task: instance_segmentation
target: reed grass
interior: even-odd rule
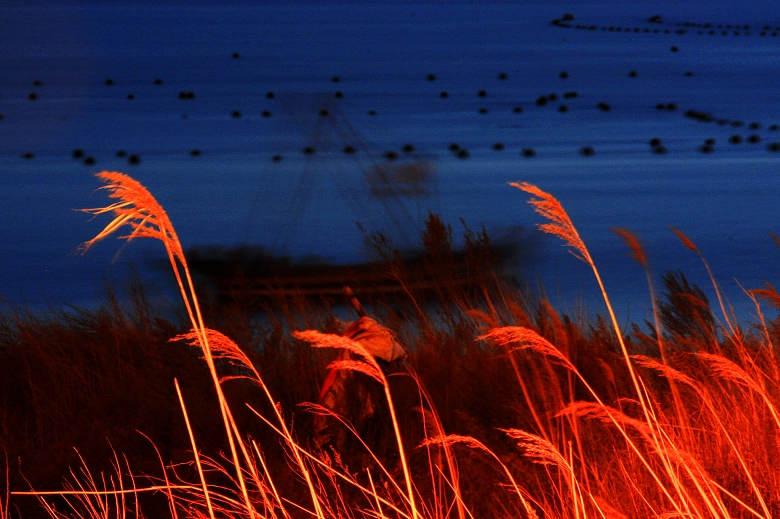
[[[16,517],[327,518],[639,518],[662,517],[731,518],[780,516],[780,369],[777,346],[780,318],[767,318],[761,301],[777,306],[780,299],[771,284],[745,292],[755,305],[758,322],[744,330],[738,324],[697,246],[679,230],[674,230],[686,248],[700,256],[711,280],[721,318],[716,320],[702,291],[679,274],[664,275],[665,300],[657,300],[648,258],[637,237],[625,229],[615,229],[646,273],[654,320],[627,333],[619,326],[597,267],[571,218],[555,197],[528,183],[511,183],[531,196],[530,204],[544,219],[539,229],[560,238],[568,249],[591,268],[608,317],[587,323],[559,315],[545,299],[531,302],[497,277],[483,271],[479,290],[463,289],[438,279],[438,305],[423,304],[411,285],[405,285],[410,309],[374,304],[380,335],[392,336],[408,348],[404,364],[388,372],[357,338],[339,333],[332,314],[300,304],[259,325],[239,309],[201,304],[179,237],[163,208],[141,184],[119,172],[99,173],[113,204],[85,211],[113,218],[84,248],[127,227],[126,240],[147,236],[161,242],[180,290],[184,313],[178,321],[156,318],[138,290],[127,310],[113,297],[101,311],[63,313],[44,318],[16,311],[0,320],[0,398],[0,447],[8,451],[5,494],[0,494],[0,519]],[[373,423],[357,423],[316,403],[318,386],[329,369],[350,372],[354,382],[382,397]],[[323,414],[346,432],[340,450],[321,450],[310,439],[312,414]],[[437,266],[453,259],[446,229],[439,225],[426,241]],[[63,468],[74,467],[56,490]],[[400,259],[393,272],[404,283]]]

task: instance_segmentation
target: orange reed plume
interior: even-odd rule
[[[646,458],[640,454],[640,459],[677,514],[698,516],[705,511],[715,517],[721,516],[723,505],[721,499],[710,478],[703,474],[699,466],[678,445],[674,444],[661,422],[645,382],[640,376],[624,339],[600,274],[591,256],[568,214],[558,200],[550,194],[531,184],[511,182],[510,185],[533,195],[528,204],[549,221],[537,226],[540,230],[560,237],[575,256],[586,262],[590,267],[599,287],[625,364],[643,417],[642,425],[663,470],[657,474],[650,466]],[[637,260],[645,267],[646,259],[638,241],[628,232],[618,232],[628,243]],[[615,425],[632,449],[636,449],[624,430],[610,413],[607,418]],[[604,411],[608,408],[597,399],[598,405],[590,406]],[[687,477],[694,488],[689,488],[684,482]],[[692,245],[689,240],[683,240],[688,247]],[[549,348],[545,348],[545,353],[549,355]],[[537,340],[535,347],[540,348]],[[693,246],[693,251],[699,251]]]
[[[642,408],[648,421],[652,421],[651,415],[652,411],[647,400],[647,395],[639,380],[633,365],[615,314],[598,270],[588,250],[568,214],[558,200],[552,195],[529,183],[510,182],[512,186],[522,190],[534,196],[528,203],[542,216],[547,218],[550,222],[539,224],[538,228],[544,232],[560,237],[571,250],[574,255],[585,262],[590,266],[601,292],[625,361]]]
[[[106,184],[100,188],[109,192],[108,197],[117,201],[105,207],[85,209],[81,211],[94,215],[111,214],[115,217],[93,238],[82,245],[82,251],[86,251],[96,243],[128,225],[130,233],[120,237],[129,240],[140,237],[154,238],[161,241],[166,251],[184,303],[193,331],[186,339],[194,339],[200,347],[209,370],[217,397],[234,468],[246,511],[250,518],[259,515],[249,497],[244,467],[250,472],[256,484],[260,484],[259,477],[249,457],[250,449],[241,437],[221,385],[221,380],[215,365],[215,356],[230,357],[233,361],[244,362],[244,358],[236,355],[237,346],[224,336],[210,330],[205,326],[187,262],[180,241],[166,212],[150,192],[140,183],[124,173],[104,171],[95,175]],[[283,420],[280,412],[258,373],[254,372],[257,382],[262,386],[276,413],[286,442],[290,447],[308,486],[316,517],[323,518],[323,512],[315,488],[297,445]],[[216,356],[212,350],[209,339],[217,340]],[[208,496],[208,486],[203,482],[206,503],[210,503]],[[213,519],[216,513],[209,507],[209,515]]]
[[[727,312],[725,303],[719,286],[709,264],[700,250],[691,239],[676,227],[670,226],[670,228],[686,248],[695,253],[701,260],[707,272],[716,295],[722,315],[730,333],[730,339],[733,341],[739,340],[738,335],[738,331],[735,324],[735,319],[732,312]]]
[[[363,373],[382,385],[390,416],[400,460],[402,473],[405,481],[406,489],[406,497],[410,510],[411,519],[418,519],[422,517],[416,502],[412,480],[395,407],[391,393],[389,383],[376,358],[361,341],[342,335],[324,333],[314,330],[293,331],[293,337],[310,344],[313,348],[330,348],[350,352],[358,358],[354,360],[338,360],[331,362],[327,369],[334,370],[349,370]],[[376,324],[375,326],[383,331],[373,333],[381,335],[391,335],[389,331]]]

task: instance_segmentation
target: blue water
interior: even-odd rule
[[[461,216],[475,229],[484,224],[493,236],[509,235],[517,225],[530,230],[538,221],[523,193],[506,185],[510,181],[530,181],[560,198],[589,247],[624,321],[649,317],[645,277],[610,227],[628,227],[644,242],[655,274],[677,268],[709,290],[706,273],[698,260],[667,228],[678,226],[700,247],[735,307],[747,319],[752,311],[736,280],[748,289],[776,280],[779,250],[768,233],[779,233],[780,154],[767,151],[766,144],[780,140],[780,99],[777,95],[780,18],[767,2],[710,4],[706,10],[698,3],[526,2],[470,4],[446,2],[237,3],[227,7],[204,1],[192,4],[140,2],[5,5],[0,22],[0,212],[0,293],[8,302],[30,306],[93,305],[101,297],[106,279],[120,282],[134,271],[165,294],[170,281],[150,264],[162,255],[159,244],[106,242],[82,256],[72,252],[106,222],[72,210],[106,203],[92,174],[103,169],[126,171],[146,185],[167,209],[185,246],[249,242],[298,257],[314,253],[332,261],[357,261],[367,257],[357,221],[370,230],[384,230],[402,246],[414,242],[428,210],[440,213],[459,235]],[[530,281],[541,280],[556,303],[571,312],[580,301],[596,312],[601,310],[591,275],[554,238],[543,238],[534,264],[522,272]],[[413,143],[418,158],[436,169],[426,197],[379,200],[372,196],[364,174],[406,143]],[[707,112],[729,124],[702,123],[683,116],[690,109]],[[79,147],[97,161],[90,167],[70,156]],[[469,159],[457,159],[447,148],[451,142],[469,150]],[[575,16],[568,29],[548,23],[568,12]],[[647,141],[659,137],[669,152],[654,155]],[[142,157],[137,166],[115,155],[119,149]],[[716,140],[713,154],[697,151],[708,137]],[[540,108],[534,100],[553,92],[559,97]],[[347,143],[359,146],[357,157],[340,152]],[[656,110],[656,104],[672,102],[677,110]],[[312,157],[300,153],[307,144],[318,148]],[[704,28],[683,27],[686,21],[712,24]],[[181,91],[194,91],[195,99],[178,100]],[[596,153],[586,158],[577,152],[586,145]],[[646,22],[655,13],[664,17],[661,25]],[[522,157],[522,148],[534,148],[535,158]],[[733,134],[744,138],[741,144],[728,143]]]

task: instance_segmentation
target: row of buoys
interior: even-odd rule
[[[470,151],[456,143],[452,143],[447,146],[453,156],[459,159],[466,159],[471,157]],[[652,152],[656,154],[665,154],[669,151],[660,138],[655,137],[648,141]],[[709,154],[715,151],[716,139],[708,138],[696,149],[702,153]],[[578,153],[585,157],[595,156],[596,152],[593,146],[587,145],[579,148]],[[400,158],[398,151],[388,150],[382,153],[382,157],[389,161],[394,161]],[[520,152],[521,156],[528,158],[536,157],[537,153],[533,148],[522,148]],[[357,153],[357,149],[351,145],[346,145],[342,150],[343,154],[351,155]],[[774,142],[767,145],[767,150],[774,152],[780,152],[780,142]],[[496,142],[490,148],[495,151],[506,151],[506,145],[501,142]],[[315,155],[316,149],[312,146],[307,146],[302,149],[303,155]],[[743,142],[742,136],[733,135],[727,140],[732,144],[738,144]],[[414,152],[414,145],[406,144],[400,149],[406,154]],[[757,135],[752,135],[744,140],[751,143],[759,143],[762,139]],[[273,162],[282,162],[282,155],[276,154],[271,157]],[[196,150],[192,150],[191,155],[195,156],[201,154]]]
[[[685,116],[705,122],[711,122],[716,120],[711,114],[689,110]],[[537,106],[543,106],[560,98],[557,93],[540,96],[536,101]],[[592,146],[583,146],[579,151],[582,156],[591,156],[596,153]],[[468,150],[459,147],[452,152],[459,158],[466,158],[470,156]],[[660,103],[655,107],[660,110],[676,110],[677,106],[673,103]],[[180,99],[195,99],[195,94],[191,91],[182,91],[178,93]],[[388,151],[383,154],[387,160],[394,160],[399,157],[398,152],[394,151]],[[611,106],[604,102],[600,102],[595,106],[602,111],[611,111]],[[735,127],[742,125],[740,121],[717,120],[718,124],[730,124]],[[577,91],[569,91],[560,95],[566,99],[578,97]],[[535,156],[536,152],[530,148],[522,149],[522,155],[528,157]],[[744,139],[748,142],[756,143],[762,139],[757,135],[751,135]],[[560,103],[557,107],[558,112],[563,113],[569,111],[569,105]],[[503,143],[497,142],[492,145],[492,150],[501,151],[506,148]],[[476,96],[480,98],[488,98],[488,92],[485,88],[476,92]],[[136,164],[140,162],[140,157],[134,154],[128,157],[128,162]],[[574,19],[573,15],[568,14],[560,19],[562,23],[568,23]],[[303,149],[304,154],[310,155],[315,153],[315,149],[311,145]],[[234,109],[229,115],[235,119],[242,118],[242,113]],[[506,80],[510,76],[505,72],[499,72],[497,76],[498,80]],[[733,136],[728,141],[735,144],[741,142],[742,136]],[[567,79],[570,74],[566,71],[559,71],[558,78]],[[94,164],[94,157],[80,156],[81,160]],[[634,78],[638,77],[638,72],[632,69],[628,71],[628,76]],[[432,73],[426,76],[427,81],[437,81],[437,76]],[[321,109],[319,115],[326,118],[331,113],[326,109]],[[488,114],[488,108],[482,106],[476,110],[481,114]],[[275,99],[275,94],[271,90],[264,95],[268,99]],[[520,106],[516,106],[511,109],[515,113],[522,113],[524,109]],[[43,81],[35,79],[32,84],[38,88],[43,85]],[[268,110],[263,110],[260,114],[264,117],[271,117],[272,113]],[[200,156],[200,150],[194,149],[189,151],[191,156]],[[332,95],[338,99],[343,98],[343,92],[337,91]],[[340,76],[332,76],[330,80],[334,83],[340,83]],[[115,84],[113,79],[107,78],[104,83],[110,86]],[[163,82],[161,78],[155,78],[153,83],[160,86]],[[654,151],[664,148],[660,141],[658,145],[653,147]],[[757,123],[751,123],[751,129],[757,129],[761,127]],[[37,99],[37,92],[31,92],[31,99]],[[377,115],[376,110],[370,110],[367,115]],[[131,100],[136,97],[132,94],[128,94],[127,99]],[[281,161],[281,155],[275,155],[275,161]],[[679,50],[675,45],[669,49],[674,52]],[[413,146],[407,145],[412,149],[403,151],[410,154],[413,150]],[[778,125],[772,125],[768,128],[775,131]],[[442,91],[442,97],[450,96],[446,91]],[[660,18],[652,23],[664,23]],[[238,59],[238,53],[234,53],[233,58]],[[705,142],[704,146],[715,146]],[[347,154],[348,145],[343,151]],[[31,159],[35,154],[29,153]],[[731,142],[738,139],[738,142]]]
[[[468,159],[471,155],[469,150],[456,143],[451,143],[447,147],[454,157],[461,159]],[[394,150],[388,150],[382,153],[382,157],[389,161],[394,161],[400,158],[400,154]],[[595,149],[591,146],[584,146],[579,149],[579,153],[584,156],[591,156],[595,154]],[[536,151],[532,148],[522,148],[520,154],[524,157],[530,158],[536,156]],[[345,155],[354,155],[358,151],[353,145],[347,145],[341,150]],[[312,146],[307,146],[301,149],[303,154],[309,156],[316,154],[316,148]],[[506,148],[505,144],[501,142],[496,142],[490,146],[493,151],[504,151]],[[414,153],[415,149],[412,144],[406,144],[401,147],[401,151],[406,154]],[[276,154],[271,156],[272,162],[281,162],[283,156]]]
[[[743,136],[738,134],[734,134],[729,137],[728,141],[732,144],[739,144],[743,142],[747,142],[752,144],[756,144],[761,142],[761,137],[756,134],[752,134],[748,136],[743,138]]]
[[[595,24],[572,24],[561,21],[557,19],[553,19],[550,23],[555,26],[561,28],[593,31],[614,32],[657,34],[669,34],[684,35],[688,31],[684,29],[679,29],[675,30],[644,27],[644,28],[634,26],[634,27],[617,26],[613,25],[609,26],[602,26]]]
[[[85,165],[91,166],[97,163],[97,161],[93,155],[86,155],[84,150],[80,148],[76,148],[71,153],[72,158],[82,161]],[[129,154],[123,150],[118,150],[115,155],[120,158],[127,157],[128,164],[133,165],[138,165],[141,161],[140,155],[136,154]],[[21,154],[21,158],[26,159],[33,159],[36,155],[32,152],[28,151]],[[200,150],[194,149],[190,151],[190,155],[195,156],[200,155]]]
[[[605,26],[596,24],[570,23],[574,19],[556,18],[551,20],[550,24],[559,28],[595,31],[634,33],[670,34],[681,35],[692,33],[691,29],[697,29],[695,34],[702,35],[707,34],[711,36],[718,34],[725,36],[731,35],[738,36],[752,36],[751,25],[698,23],[692,22],[680,22],[675,24],[676,29],[667,28],[661,29],[657,25],[662,25],[666,23],[660,15],[654,15],[647,19],[647,23],[656,25],[655,27],[641,27],[635,26],[631,27],[611,25]],[[768,36],[777,37],[780,32],[780,26],[773,26],[766,24],[760,28],[759,36],[764,37]]]
[[[754,27],[750,24],[728,24],[705,22],[699,22],[685,21],[683,22],[678,22],[674,25],[678,26],[690,28],[710,30],[718,30],[728,32],[734,31],[739,32],[744,32],[751,31]],[[767,32],[775,32],[780,31],[780,26],[773,26],[769,24],[763,24],[765,25],[755,29],[766,33]]]
[[[734,120],[722,118],[717,118],[710,112],[700,111],[702,110],[689,109],[684,113],[684,117],[692,119],[698,122],[706,123],[710,123],[714,122],[718,125],[723,126],[730,126],[736,128],[744,127],[746,122],[739,120]],[[747,127],[752,130],[757,130],[762,128],[762,123],[754,121],[747,124]],[[780,127],[776,124],[772,124],[766,127],[771,131],[777,131]],[[661,103],[655,106],[658,109],[663,109]]]
[[[93,165],[97,162],[93,155],[86,155],[85,151],[81,148],[76,148],[71,153],[72,158],[83,161],[87,165]],[[136,165],[140,163],[141,159],[139,154],[128,154],[128,152],[120,149],[114,154],[118,158],[127,158],[127,162],[132,165]],[[189,155],[193,157],[201,156],[202,152],[199,148],[194,148],[189,151]],[[32,158],[33,154],[29,153],[30,157],[26,158]]]
[[[97,162],[93,155],[86,155],[86,152],[81,148],[77,148],[72,151],[71,156],[77,160],[82,160],[85,165],[93,165]],[[136,154],[128,154],[128,152],[120,148],[114,155],[118,158],[126,158],[129,165],[138,165],[141,161],[140,155]],[[200,150],[191,150],[191,156],[195,152],[196,156],[200,154]]]

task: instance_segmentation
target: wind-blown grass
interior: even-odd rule
[[[9,491],[0,497],[0,519],[15,517],[17,507],[37,498],[44,517],[143,517],[150,496],[158,498],[156,511],[170,517],[356,518],[623,517],[769,518],[780,515],[780,444],[779,319],[766,321],[758,298],[780,301],[771,285],[748,292],[760,318],[753,331],[740,329],[712,279],[724,325],[712,317],[704,293],[677,276],[664,276],[667,302],[656,301],[648,259],[638,239],[626,229],[615,229],[646,273],[653,306],[653,322],[628,334],[620,329],[597,267],[573,222],[556,197],[528,183],[511,184],[532,196],[530,204],[545,220],[539,229],[561,238],[573,254],[591,267],[609,318],[586,324],[558,315],[548,302],[529,303],[508,285],[497,284],[441,303],[440,314],[431,319],[418,301],[410,301],[412,312],[379,306],[375,309],[387,327],[376,324],[375,335],[398,337],[410,353],[404,364],[388,371],[356,336],[339,333],[330,316],[304,315],[309,324],[288,334],[284,326],[273,326],[256,342],[250,332],[239,341],[216,329],[246,331],[255,326],[245,317],[218,318],[221,308],[202,309],[178,235],[162,207],[141,184],[120,172],[99,173],[114,204],[85,211],[114,217],[84,248],[128,227],[125,238],[150,237],[162,242],[181,295],[186,316],[180,325],[153,318],[141,299],[130,314],[115,304],[108,313],[64,315],[48,321],[17,313],[0,322],[0,360],[11,366],[0,396],[18,388],[27,403],[0,406],[3,439],[22,438],[9,429],[14,420],[37,432],[39,443],[24,443],[25,449],[60,450],[52,425],[69,423],[61,404],[80,399],[78,387],[100,393],[122,380],[136,391],[143,407],[179,417],[168,421],[168,439],[144,430],[149,460],[142,472],[133,472],[131,459],[112,453],[105,470],[95,472],[80,454],[63,490],[41,490],[35,478],[28,478],[26,491],[8,469]],[[354,383],[378,394],[382,405],[372,423],[361,425],[316,404],[317,384],[328,369],[350,371]],[[341,450],[322,451],[309,441],[311,413],[323,414],[348,433]],[[164,378],[164,399],[140,383],[147,374]],[[688,249],[702,256],[690,238],[674,230]],[[119,390],[107,397],[109,407],[129,395]],[[116,420],[130,423],[134,415],[118,413]],[[448,247],[436,247],[436,259],[440,262]],[[13,457],[27,455],[15,447]],[[326,351],[341,351],[335,360]]]

